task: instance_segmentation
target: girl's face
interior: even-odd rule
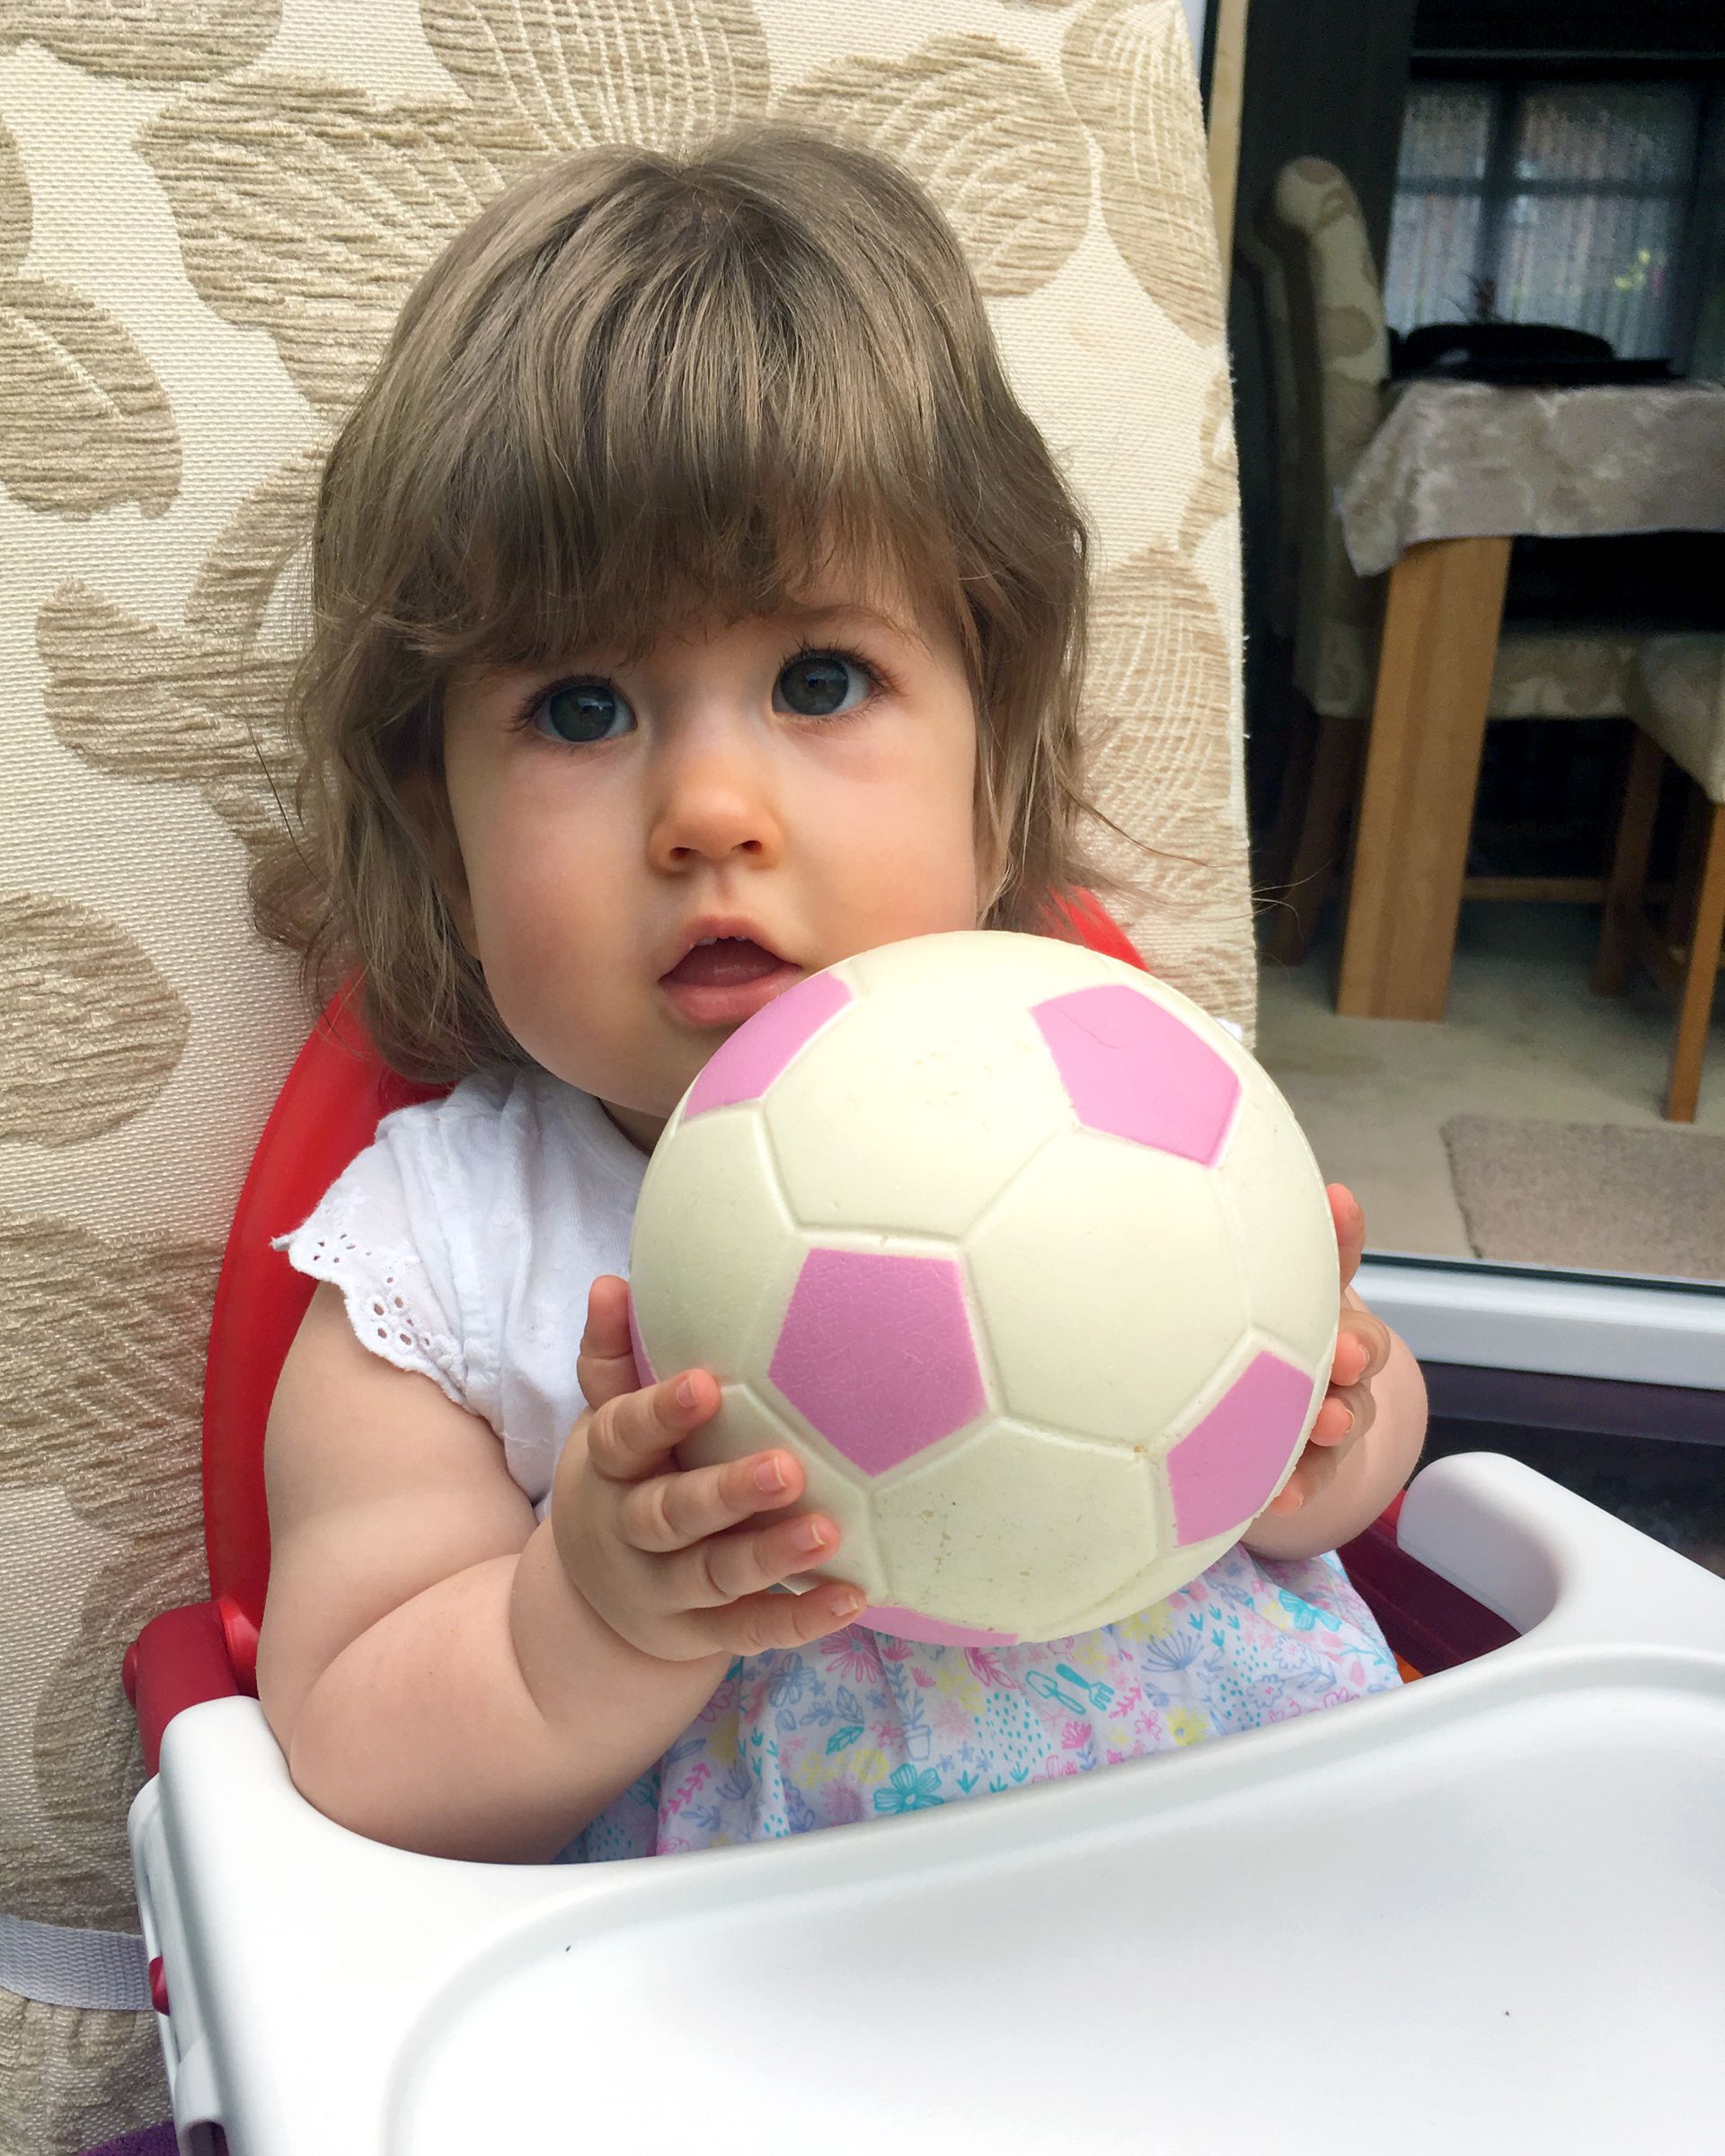
[[[557,667],[460,676],[446,694],[445,758],[449,826],[432,835],[456,922],[512,1036],[544,1068],[597,1097],[634,1144],[650,1151],[681,1093],[743,1019],[806,975],[869,948],[925,932],[975,928],[983,904],[973,825],[978,721],[960,642],[949,627],[919,617],[900,595],[867,600],[829,586],[796,610],[666,638],[636,664],[589,649]]]

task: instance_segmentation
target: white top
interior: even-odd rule
[[[430,1376],[456,1404],[484,1419],[502,1439],[508,1468],[543,1518],[557,1460],[571,1427],[587,1404],[574,1373],[591,1281],[604,1273],[627,1277],[631,1223],[648,1162],[591,1097],[535,1068],[486,1072],[464,1080],[447,1098],[394,1112],[379,1124],[375,1143],[350,1164],[298,1232],[277,1241],[296,1269],[341,1286],[358,1339],[397,1367]]]

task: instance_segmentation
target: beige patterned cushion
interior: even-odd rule
[[[1490,719],[1618,717],[1629,710],[1631,681],[1642,641],[1633,637],[1515,629],[1501,633],[1488,704]]]
[[[7,781],[0,808],[0,1099],[6,1322],[0,1344],[0,1955],[32,1928],[136,1929],[122,1817],[141,1769],[119,1680],[122,1648],[154,1612],[206,1591],[199,1531],[198,1408],[201,1349],[219,1249],[252,1144],[305,1027],[285,960],[254,942],[242,905],[246,859],[275,831],[279,701],[292,631],[296,550],[323,444],[362,380],[408,286],[443,239],[532,162],[602,139],[681,146],[747,115],[795,116],[878,146],[929,185],[967,241],[1016,383],[1086,498],[1101,540],[1092,716],[1104,805],[1163,854],[1131,930],[1167,976],[1248,1029],[1253,1016],[1242,774],[1237,489],[1217,265],[1190,43],[1181,0],[938,0],[881,10],[801,0],[11,0],[0,18],[0,539],[8,579],[0,690]],[[150,2019],[0,1995],[0,2156],[55,2156],[166,2113]]]
[[[1258,242],[1258,266],[1269,338],[1288,337],[1291,349],[1277,364],[1291,384],[1298,437],[1294,501],[1296,555],[1294,671],[1296,684],[1320,714],[1362,719],[1370,716],[1387,579],[1360,579],[1348,557],[1336,506],[1337,496],[1383,416],[1389,358],[1381,283],[1358,197],[1343,172],[1322,158],[1302,157],[1281,168]],[[1487,711],[1491,718],[1614,716],[1624,712],[1639,639],[1512,629],[1501,634]]]
[[[1638,725],[1698,782],[1711,802],[1725,805],[1725,636],[1652,637],[1645,645],[1631,687],[1630,710]]]

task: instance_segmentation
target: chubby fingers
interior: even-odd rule
[[[1367,1385],[1338,1388],[1332,1386],[1320,1409],[1308,1437],[1308,1446],[1332,1447],[1364,1433],[1374,1422],[1376,1404]]]
[[[661,1471],[676,1445],[715,1412],[720,1402],[720,1387],[709,1373],[698,1369],[609,1398],[594,1411],[587,1431],[588,1461],[601,1476],[614,1481],[637,1483]]]
[[[1342,1310],[1330,1378],[1331,1386],[1339,1390],[1366,1385],[1384,1369],[1390,1355],[1392,1336],[1384,1321],[1362,1307],[1349,1306]]]
[[[1288,1480],[1267,1509],[1272,1515],[1286,1515],[1298,1510],[1329,1486],[1339,1468],[1339,1454],[1332,1444],[1318,1438],[1314,1430]]]
[[[653,1477],[627,1492],[619,1508],[619,1523],[627,1540],[639,1551],[662,1554],[685,1549],[700,1540],[739,1525],[756,1515],[788,1505],[802,1493],[803,1476],[800,1462],[788,1452],[771,1451],[709,1467],[673,1471]]]
[[[1361,1308],[1344,1310],[1328,1391],[1310,1434],[1311,1444],[1331,1447],[1370,1428],[1376,1412],[1370,1381],[1384,1368],[1389,1356],[1392,1336],[1383,1321]]]
[[[1279,1515],[1295,1511],[1330,1485],[1348,1445],[1371,1427],[1377,1409],[1370,1382],[1387,1361],[1392,1336],[1384,1322],[1362,1308],[1344,1308],[1329,1387],[1294,1472],[1267,1510]]]
[[[1337,1235],[1340,1287],[1346,1291],[1357,1272],[1364,1249],[1365,1224],[1363,1210],[1354,1195],[1341,1183],[1326,1185],[1326,1194]]]
[[[617,1276],[598,1276],[590,1286],[586,1325],[578,1356],[577,1374],[583,1397],[595,1409],[638,1389],[641,1380],[636,1369],[629,1328],[629,1291],[626,1283]]]
[[[698,1613],[692,1621],[706,1633],[714,1647],[748,1655],[803,1646],[855,1620],[866,1600],[856,1588],[841,1583],[822,1583],[801,1594],[763,1592],[744,1597],[724,1608]]]
[[[740,1528],[703,1539],[676,1558],[671,1566],[675,1607],[691,1610],[723,1608],[771,1588],[830,1560],[839,1547],[839,1533],[830,1520],[819,1515],[792,1517],[764,1528]],[[809,1592],[827,1598],[853,1596],[854,1589],[818,1586]]]

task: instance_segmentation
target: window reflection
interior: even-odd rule
[[[1385,287],[1385,315],[1393,328],[1494,314],[1506,320],[1558,323],[1605,337],[1622,358],[1658,358],[1672,353],[1680,270],[1689,226],[1703,93],[1687,84],[1601,85],[1416,83],[1411,91],[1398,172]]]

